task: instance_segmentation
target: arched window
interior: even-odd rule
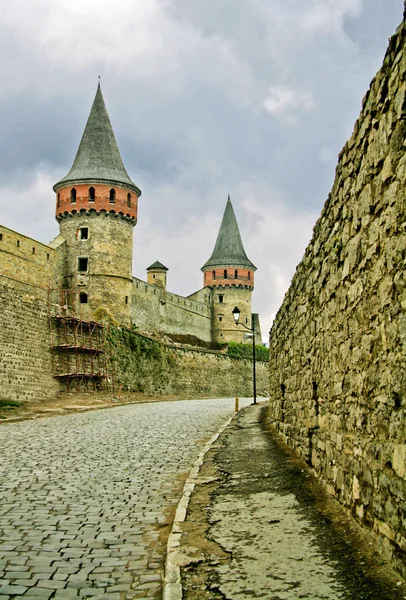
[[[127,195],[127,207],[130,208],[131,208],[131,195],[129,192]]]
[[[227,271],[225,268],[224,273],[224,279],[227,279],[228,275],[227,276]]]
[[[81,292],[79,296],[79,300],[81,304],[85,304],[88,303],[88,297],[87,293],[83,292]]]
[[[89,190],[89,202],[95,202],[95,189],[94,187],[90,187]]]
[[[110,191],[110,203],[113,204],[115,203],[116,195],[115,189],[112,188]]]
[[[71,190],[70,199],[71,197],[71,202],[72,204],[76,203],[76,199],[77,193],[75,188],[72,188]]]
[[[60,194],[58,191],[57,196],[57,208],[61,207],[60,206]]]
[[[251,273],[252,272],[248,271],[248,279],[250,282],[251,278]]]
[[[238,270],[235,270],[234,278],[237,279],[238,277]]]
[[[216,277],[215,270],[213,270],[212,275],[213,281]]]

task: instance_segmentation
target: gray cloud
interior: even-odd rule
[[[315,0],[309,3],[297,0],[210,0],[204,3],[191,0],[40,0],[14,0],[0,16],[1,35],[0,108],[2,120],[0,135],[0,222],[46,242],[55,235],[53,183],[69,170],[81,136],[100,73],[106,102],[127,171],[143,191],[138,225],[135,230],[135,274],[144,277],[144,268],[158,258],[169,264],[169,286],[175,292],[189,294],[202,285],[200,266],[211,254],[227,195],[231,193],[248,255],[259,266],[254,303],[267,329],[311,234],[312,226],[332,185],[337,154],[350,134],[368,84],[381,64],[388,39],[402,18],[403,0]]]

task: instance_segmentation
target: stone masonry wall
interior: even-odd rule
[[[19,294],[14,287],[4,285],[0,281],[0,399],[27,401],[33,401],[44,400],[53,396],[59,391],[59,385],[52,376],[48,315],[46,302],[29,294]]]
[[[211,309],[209,304],[180,296],[164,290],[133,277],[131,317],[133,323],[142,331],[146,332],[161,331],[168,334],[187,334],[198,338],[206,342],[211,342]]]
[[[208,397],[252,396],[252,361],[232,359],[223,354],[214,351],[168,346],[149,339],[135,332],[113,328],[109,336],[111,347],[111,354],[114,358],[115,383],[124,390],[137,391],[152,394],[175,394]],[[257,390],[259,396],[268,396],[268,363],[257,362]]]
[[[0,280],[6,285],[10,285],[42,298],[46,299],[48,286],[56,285],[57,273],[61,266],[59,253],[51,247],[0,225]]]
[[[325,487],[365,525],[376,533],[379,551],[390,553],[394,564],[406,577],[406,275],[406,30],[404,22],[391,39],[384,62],[363,102],[362,111],[351,137],[340,154],[334,185],[314,230],[313,237],[297,270],[270,332],[270,392],[269,423],[284,440],[309,462]]]

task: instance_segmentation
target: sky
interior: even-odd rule
[[[186,296],[203,287],[201,268],[213,249],[229,192],[248,257],[258,268],[253,296],[253,312],[259,312],[264,340],[311,236],[312,230],[333,183],[338,154],[351,134],[369,84],[382,63],[389,39],[401,21],[404,0],[15,0],[0,0],[0,224],[47,244],[59,233],[54,217],[55,199],[52,187],[71,167],[96,91],[98,76],[120,151],[130,177],[143,192],[139,202],[138,223],[134,230],[134,275],[146,280],[146,268],[157,259],[168,267],[168,290]]]

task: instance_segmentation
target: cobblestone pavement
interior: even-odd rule
[[[181,482],[199,453],[199,448],[233,412],[234,399],[225,399],[144,404],[5,425],[0,430],[0,600],[33,599],[39,600],[84,598],[111,600],[147,599],[160,597],[165,547],[159,532],[167,532],[171,514],[181,495]]]

